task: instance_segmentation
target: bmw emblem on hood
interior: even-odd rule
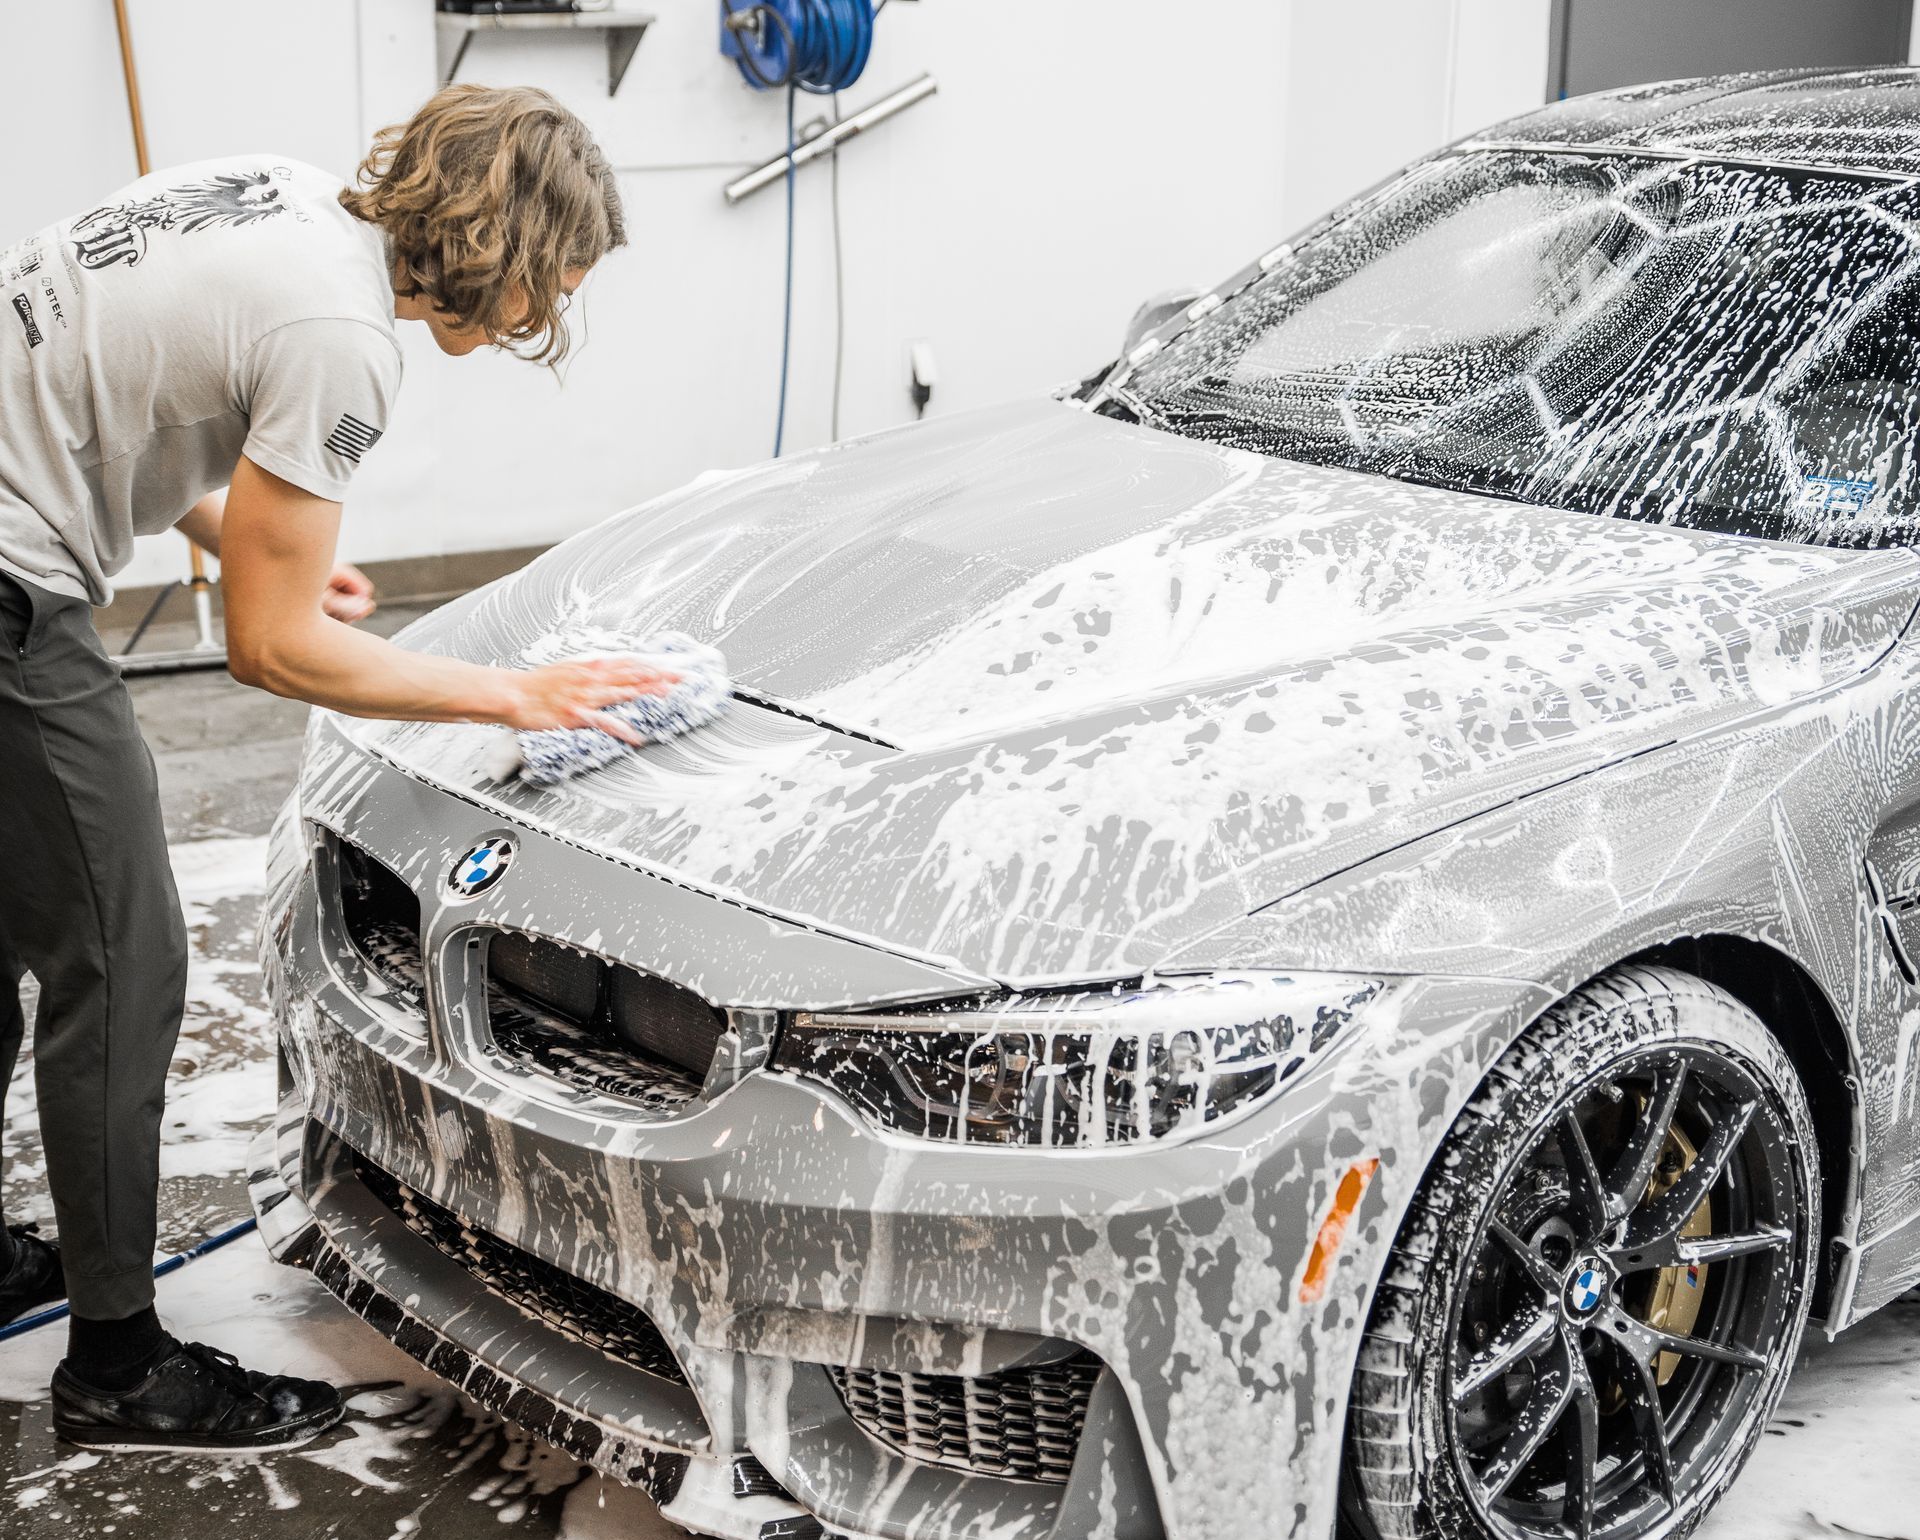
[[[455,862],[448,876],[448,888],[457,899],[469,899],[480,895],[495,885],[504,875],[512,861],[514,850],[512,841],[507,836],[495,836],[483,841],[464,852]]]

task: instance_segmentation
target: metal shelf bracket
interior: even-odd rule
[[[609,10],[547,13],[472,13],[436,12],[436,48],[440,85],[446,86],[454,81],[474,37],[481,32],[551,32],[600,33],[605,36],[608,66],[608,96],[616,94],[645,33],[655,18],[638,12]]]

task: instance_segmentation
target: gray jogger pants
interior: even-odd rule
[[[0,1097],[11,1077],[24,1028],[18,986],[23,970],[40,983],[34,1038],[35,1085],[48,1177],[73,1311],[88,1318],[117,1320],[152,1303],[160,1126],[167,1073],[182,1016],[187,945],[166,844],[153,765],[123,683],[99,642],[86,601],[50,593],[0,573],[0,820],[7,838],[6,882],[0,892]]]

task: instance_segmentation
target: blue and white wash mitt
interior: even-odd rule
[[[649,635],[630,648],[603,647],[574,656],[628,655],[677,678],[664,695],[642,695],[606,708],[606,714],[633,727],[650,743],[675,737],[710,723],[723,713],[730,699],[731,687],[722,653],[675,631]],[[634,752],[633,746],[597,728],[560,728],[504,733],[500,755],[488,767],[497,780],[515,776],[543,788],[609,764]]]

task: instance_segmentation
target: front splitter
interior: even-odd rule
[[[594,1415],[508,1371],[507,1361],[524,1358],[529,1335],[557,1335],[546,1324],[490,1294],[484,1305],[517,1316],[518,1331],[484,1333],[489,1349],[455,1340],[414,1312],[369,1270],[370,1260],[351,1237],[352,1225],[328,1226],[327,1208],[338,1187],[318,1191],[311,1206],[297,1187],[308,1121],[296,1098],[282,1102],[272,1126],[257,1135],[249,1151],[249,1194],[262,1237],[274,1260],[306,1270],[343,1305],[402,1351],[466,1396],[604,1475],[645,1491],[668,1519],[718,1540],[860,1540],[830,1530],[784,1495],[752,1456],[713,1457],[651,1444],[607,1417]],[[393,1239],[376,1246],[382,1276],[396,1266]]]

